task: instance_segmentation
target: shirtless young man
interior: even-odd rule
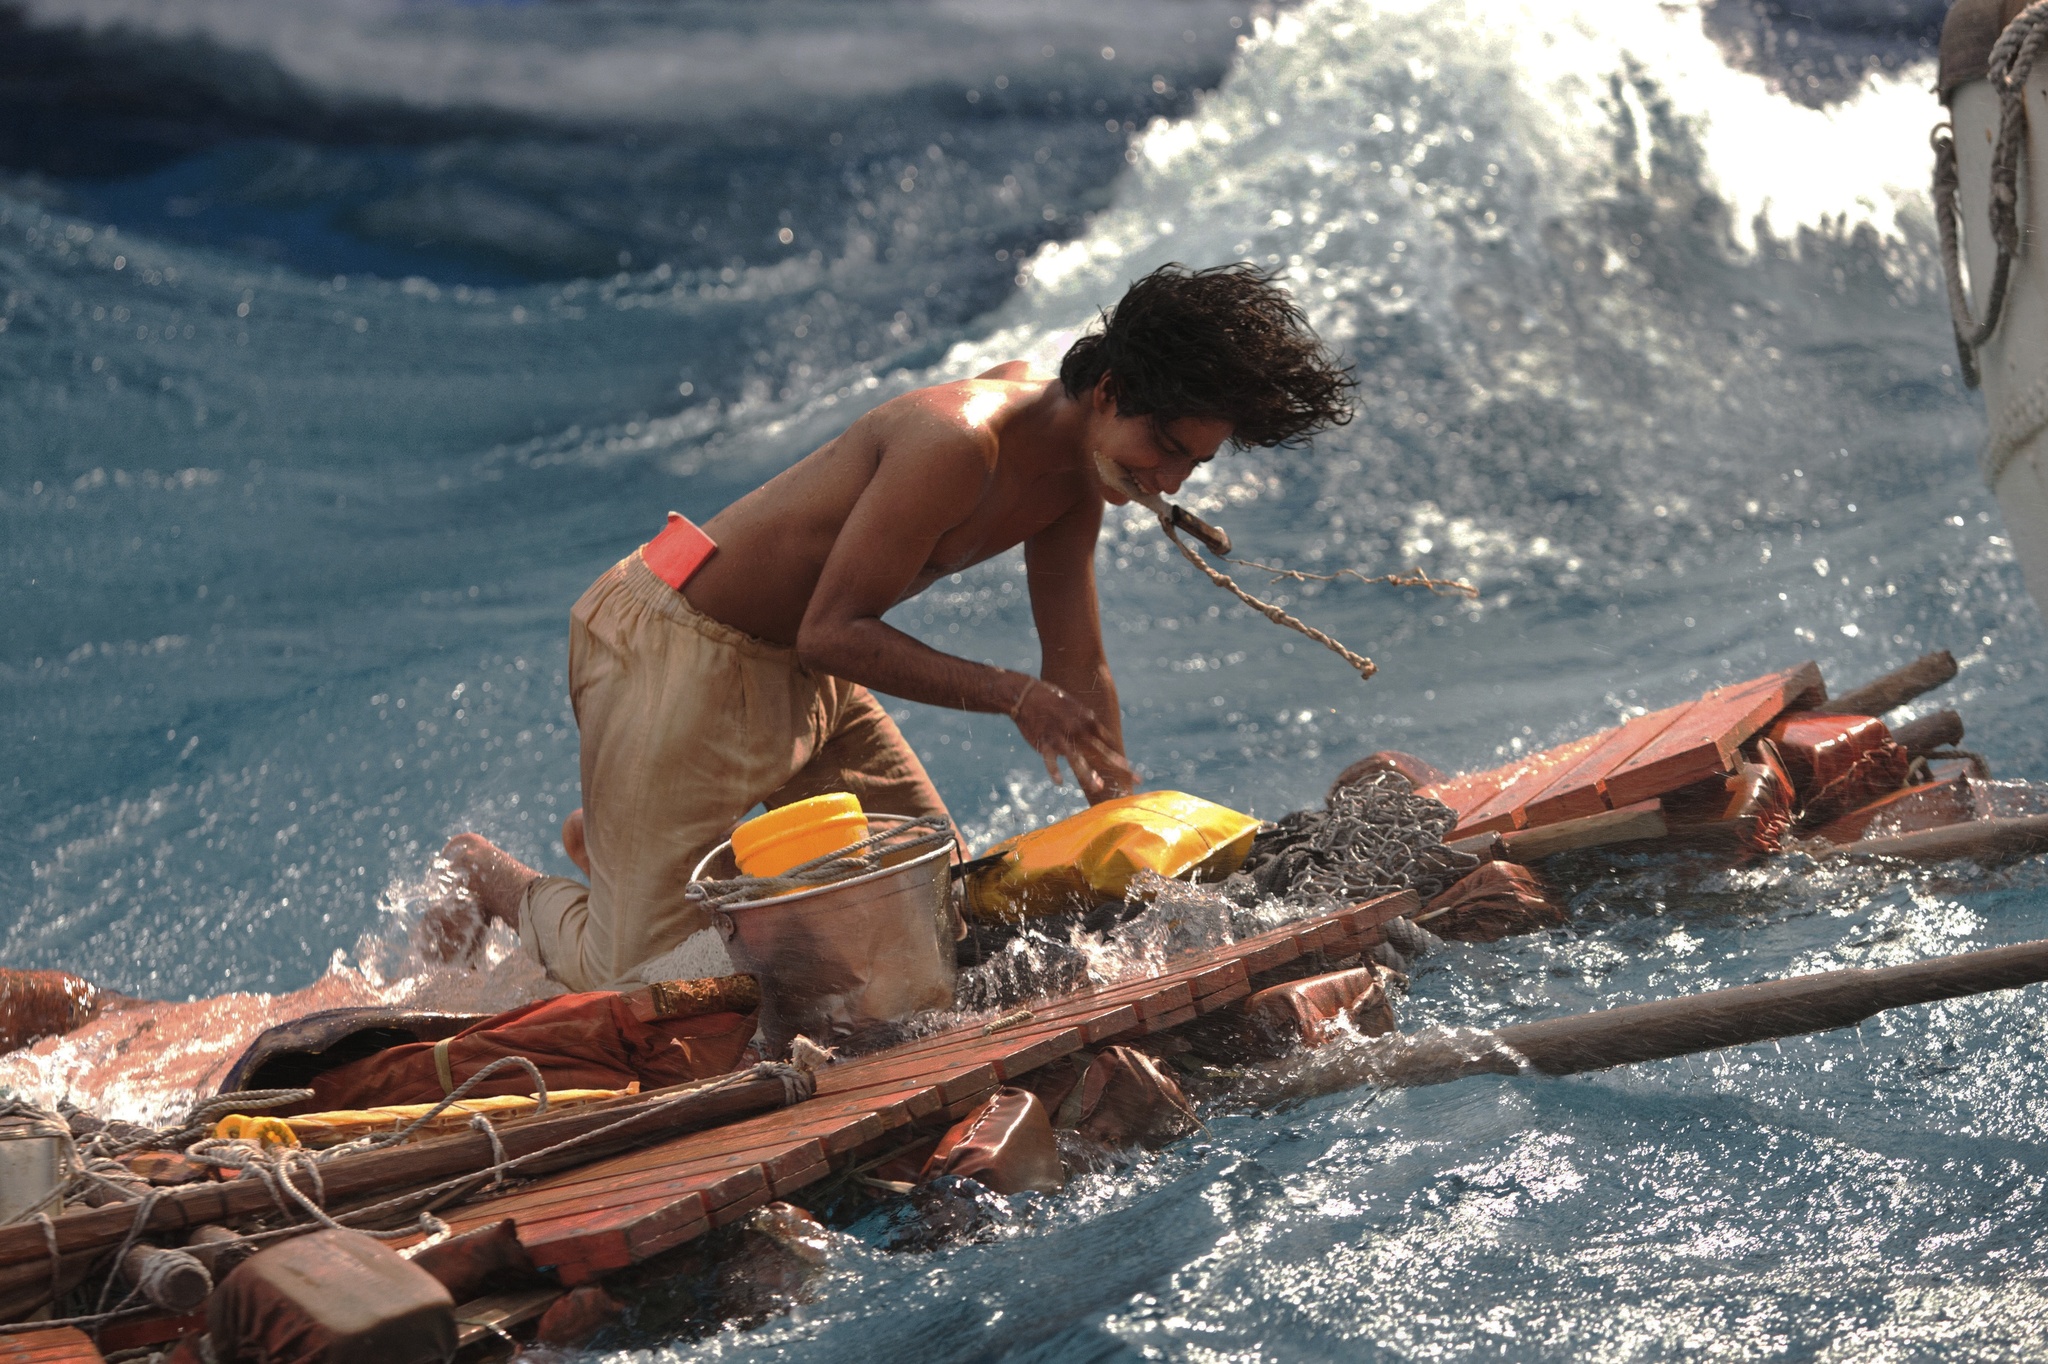
[[[1348,418],[1349,375],[1318,342],[1290,297],[1250,265],[1198,270],[1169,265],[1134,284],[1097,331],[1076,341],[1052,379],[1019,362],[886,401],[811,455],[718,514],[704,529],[719,548],[678,590],[660,580],[639,550],[598,579],[572,612],[569,683],[580,732],[584,808],[565,825],[564,841],[591,885],[536,873],[475,834],[458,835],[443,851],[462,890],[433,923],[427,940],[452,945],[482,926],[461,921],[458,900],[511,925],[556,978],[578,990],[615,985],[707,924],[682,895],[693,865],[759,802],[773,807],[829,790],[852,790],[872,813],[944,814],[944,803],[870,690],[944,707],[1010,716],[1056,779],[1063,759],[1092,803],[1130,790],[1137,780],[1124,755],[1116,689],[1103,652],[1093,559],[1104,506],[1128,503],[1134,490],[1170,495],[1227,441],[1241,447],[1289,444]],[[1037,677],[944,654],[883,622],[884,613],[938,580],[1022,544],[1043,662]]]

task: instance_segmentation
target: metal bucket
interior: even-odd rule
[[[754,974],[761,982],[762,1004],[757,1042],[768,1056],[782,1056],[799,1032],[826,1046],[869,1025],[896,1020],[924,1010],[950,1007],[954,1000],[955,934],[950,902],[949,862],[955,845],[951,841],[911,856],[881,851],[879,869],[813,889],[725,905],[711,914],[738,971]],[[721,844],[696,865],[692,880],[731,874],[730,844]],[[876,831],[912,822],[907,816],[870,815]]]
[[[0,1224],[15,1222],[42,1212],[57,1212],[56,1205],[67,1176],[69,1130],[50,1120],[18,1116],[0,1119]]]

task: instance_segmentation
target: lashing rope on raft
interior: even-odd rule
[[[489,1130],[493,1159],[487,1166],[341,1214],[327,1213],[319,1165],[326,1160],[396,1144],[463,1098],[484,1077],[508,1065],[521,1066],[533,1077],[544,1110],[546,1083],[530,1059],[510,1055],[487,1064],[432,1109],[399,1132],[373,1134],[318,1152],[290,1146],[256,1147],[206,1136],[186,1149],[187,1157],[224,1168],[250,1171],[263,1180],[280,1212],[294,1223],[268,1231],[239,1233],[214,1244],[223,1248],[256,1244],[302,1234],[310,1225],[361,1231],[381,1240],[416,1234],[437,1235],[448,1229],[431,1211],[450,1195],[461,1197],[487,1178],[495,1188],[528,1164],[601,1140],[626,1125],[712,1093],[762,1080],[779,1080],[786,1105],[800,1102],[814,1094],[815,1079],[809,1070],[785,1063],[763,1062],[661,1099],[635,1102],[617,1120],[517,1157],[506,1158],[504,1145],[484,1114],[475,1115]],[[150,1214],[166,1190],[156,1188],[134,1198],[138,1212],[110,1267],[93,1313],[60,1319],[0,1324],[0,1336],[69,1326],[92,1331],[118,1318],[158,1310],[150,1304],[130,1306],[144,1288],[140,1280],[109,1309],[106,1304],[123,1258],[147,1230]],[[220,1096],[198,1106],[183,1125],[130,1140],[132,1151],[167,1143],[171,1135],[201,1128],[200,1115],[222,1116],[254,1096],[271,1107],[309,1097],[313,1091],[301,1089]],[[52,1218],[39,1213],[51,1270],[51,1306],[63,1295],[63,1257]],[[410,1223],[394,1229],[377,1230],[348,1224],[382,1217],[412,1203],[421,1204]],[[292,1180],[291,1170],[302,1167],[311,1178],[312,1197]],[[60,1117],[15,1101],[18,1108],[63,1123]]]

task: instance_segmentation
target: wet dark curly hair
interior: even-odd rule
[[[1079,398],[1109,374],[1119,416],[1149,416],[1162,423],[1189,416],[1228,420],[1233,426],[1232,444],[1239,448],[1300,445],[1318,431],[1350,421],[1353,374],[1316,337],[1293,298],[1255,265],[1239,262],[1196,271],[1172,262],[1135,281],[1114,308],[1102,313],[1102,329],[1077,339],[1061,361],[1060,378],[1068,395]]]

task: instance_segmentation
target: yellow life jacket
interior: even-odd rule
[[[984,855],[1003,859],[970,874],[965,881],[968,912],[979,919],[1011,921],[1123,899],[1134,876],[1147,869],[1163,876],[1217,881],[1242,865],[1261,820],[1181,792],[1158,791],[1111,799],[1047,827],[1003,841]]]

